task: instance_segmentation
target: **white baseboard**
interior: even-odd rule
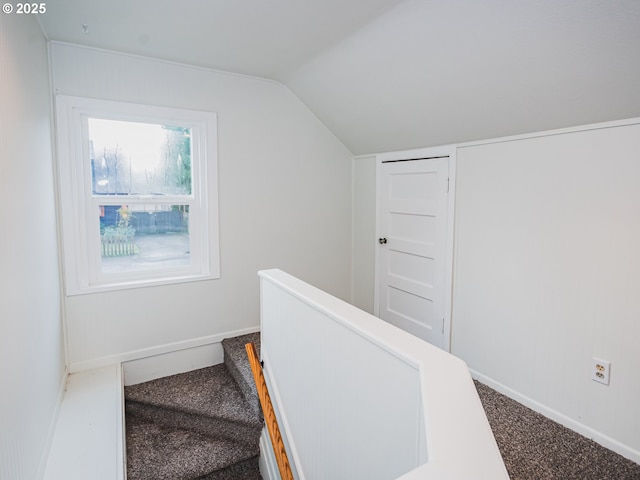
[[[277,467],[277,463],[267,429],[264,427],[260,439],[260,457],[259,462],[260,472],[264,480],[282,480]]]
[[[221,341],[210,344],[142,358],[122,363],[124,378],[124,382],[126,386],[134,385],[164,377],[216,365],[223,362],[223,350]]]
[[[50,422],[46,440],[39,466],[37,476],[36,478],[39,480],[43,479],[45,474],[47,463],[53,440],[65,392],[69,373],[68,369],[65,366],[60,384],[56,404]]]
[[[532,399],[474,370],[469,369],[473,378],[514,400],[566,427],[582,435],[636,463],[640,463],[640,451],[634,449],[602,433]]]
[[[69,373],[71,374],[83,371],[96,369],[111,365],[128,362],[168,354],[172,354],[184,350],[192,350],[197,358],[203,352],[197,348],[219,343],[225,338],[238,336],[259,331],[259,326],[252,327],[198,338],[180,341],[127,352],[120,353],[109,356],[69,363]]]
[[[185,347],[183,343],[180,348],[165,353],[161,353],[143,357],[123,363],[124,382],[126,386],[133,385],[172,375],[178,374],[219,364],[224,361],[224,351],[221,343],[223,339],[253,332],[235,331],[220,335],[207,337],[208,343],[200,345]],[[197,339],[198,343],[203,339]]]

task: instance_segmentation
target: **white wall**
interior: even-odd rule
[[[547,136],[494,143],[470,145],[457,149],[454,293],[452,327],[452,353],[464,359],[482,381],[640,463],[640,377],[636,371],[640,363],[640,299],[639,295],[640,249],[640,124],[613,128],[552,132]],[[375,198],[366,193],[366,182],[374,182],[364,164],[356,164],[354,182],[360,203],[354,210],[354,225],[360,229],[354,233],[354,255],[362,257],[354,265],[354,292],[374,288],[374,273],[361,266],[374,262],[375,252],[368,253],[370,237],[367,225],[375,219]],[[607,387],[590,380],[591,360],[593,356],[611,361],[611,385]],[[363,309],[373,308],[373,302],[361,301]]]
[[[34,480],[43,466],[53,423],[65,376],[56,232],[56,220],[51,140],[51,125],[47,45],[34,16],[1,14],[0,19],[0,342],[0,480]]]
[[[352,304],[368,312],[373,314],[374,306],[375,285],[373,281],[369,281],[375,277],[376,220],[375,215],[376,189],[376,157],[371,155],[366,157],[358,157],[353,160],[353,253],[353,267]]]
[[[527,403],[640,462],[640,345],[640,297],[638,293],[640,265],[640,124],[466,147],[458,149],[457,196],[452,352],[466,361],[483,379]],[[605,386],[591,381],[591,360],[593,356],[611,361],[611,385]]]
[[[124,353],[196,338],[213,336],[259,325],[259,286],[257,270],[278,267],[342,298],[349,298],[351,283],[351,154],[287,88],[275,82],[61,44],[52,44],[54,93],[213,111],[218,113],[218,139],[221,276],[218,280],[69,297],[65,299],[70,361],[72,367],[106,357],[116,358]]]

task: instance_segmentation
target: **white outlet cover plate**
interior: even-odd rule
[[[610,377],[610,362],[608,361],[593,357],[592,366],[592,380],[601,383],[605,385],[609,385]]]

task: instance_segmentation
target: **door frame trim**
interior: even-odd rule
[[[375,222],[376,228],[374,241],[381,236],[380,215],[381,201],[380,197],[382,177],[381,170],[383,163],[402,161],[420,160],[424,159],[449,156],[448,168],[449,184],[447,204],[445,261],[444,308],[444,343],[447,352],[451,352],[451,330],[453,287],[454,241],[456,156],[457,150],[457,145],[448,145],[444,146],[433,147],[394,152],[388,152],[376,155],[376,213]],[[376,243],[375,256],[374,315],[380,318],[380,289],[379,285],[380,275],[380,250]]]

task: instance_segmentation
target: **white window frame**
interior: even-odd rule
[[[157,285],[161,285],[220,278],[217,176],[217,118],[216,113],[128,103],[62,95],[57,95],[56,110],[58,153],[58,185],[61,214],[66,295],[74,295]],[[126,204],[148,204],[151,200],[167,204],[189,204],[190,266],[170,267],[123,273],[103,273],[101,267],[98,205],[117,205],[123,203],[123,197],[116,196],[108,198],[97,197],[92,194],[87,118],[99,118],[190,127],[192,131],[192,192],[190,196],[178,196],[126,195]]]

